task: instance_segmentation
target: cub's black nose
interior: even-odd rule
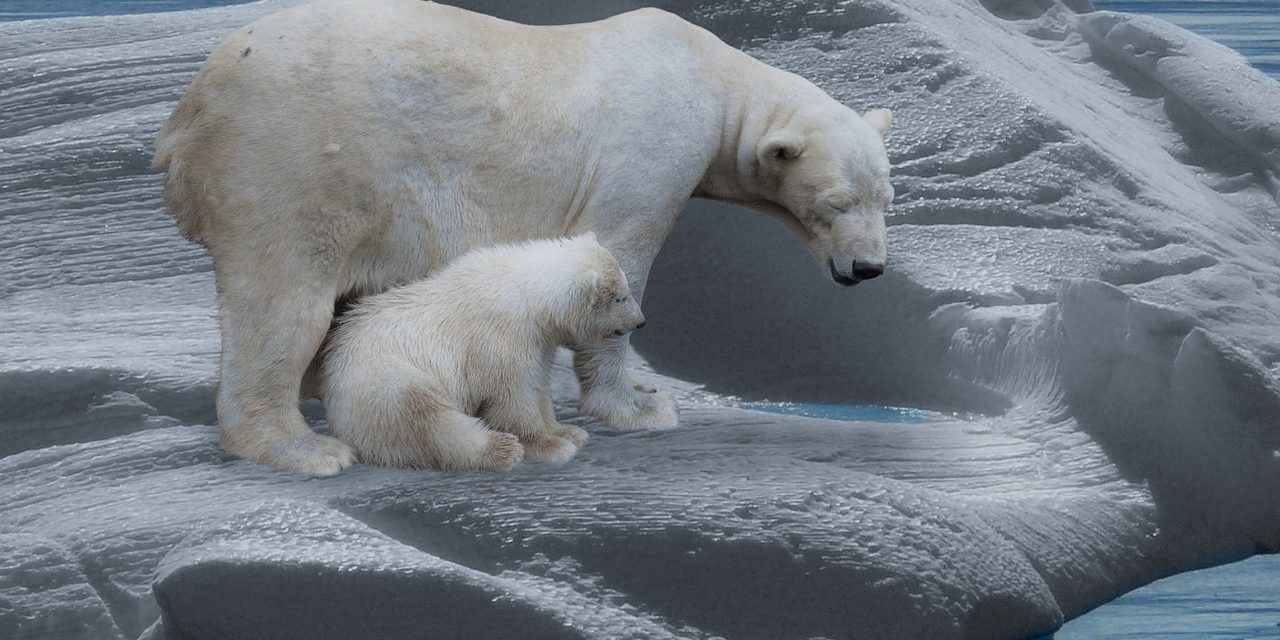
[[[634,328],[638,329],[636,330],[644,328],[647,322],[648,321],[642,321]]]
[[[867,280],[875,278],[883,274],[884,270],[884,264],[854,262],[852,272],[853,276],[858,280]]]

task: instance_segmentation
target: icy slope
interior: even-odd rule
[[[902,403],[985,416],[919,425],[840,423],[742,411],[721,397],[684,388],[683,429],[653,434],[596,433],[577,461],[562,467],[528,464],[507,475],[454,476],[361,468],[333,479],[304,479],[228,458],[217,449],[210,392],[217,349],[210,264],[197,248],[182,243],[160,207],[160,177],[147,172],[151,140],[209,49],[231,29],[288,3],[271,2],[195,12],[0,25],[0,452],[0,579],[0,638],[419,637],[428,630],[446,637],[1011,638],[1038,636],[1120,592],[1177,571],[1280,548],[1280,390],[1280,244],[1276,181],[1277,88],[1230,52],[1162,23],[1102,12],[1079,14],[1047,0],[911,0],[890,4],[855,2],[684,2],[665,5],[763,60],[802,73],[853,106],[894,108],[890,145],[896,185],[889,275],[847,291],[830,284],[794,239],[764,217],[708,203],[693,203],[655,268],[638,347],[660,371],[748,397]],[[472,3],[466,5],[534,23],[595,18],[632,7],[632,3]],[[564,370],[557,378],[559,411],[572,420],[573,384]]]

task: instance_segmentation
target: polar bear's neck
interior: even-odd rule
[[[714,68],[709,71],[719,79],[721,101],[721,123],[718,149],[706,174],[694,195],[746,205],[762,204],[770,190],[758,173],[757,147],[768,133],[786,127],[802,108],[834,101],[820,89],[800,76],[772,67],[728,46],[714,60]]]

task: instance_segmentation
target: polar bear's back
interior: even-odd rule
[[[592,23],[545,26],[525,25],[445,5],[417,0],[321,0],[272,14],[242,28],[214,49],[194,82],[191,92],[202,94],[203,107],[251,115],[259,108],[289,109],[285,115],[316,117],[324,112],[340,112],[345,119],[364,115],[375,118],[397,108],[435,110],[459,109],[453,116],[474,116],[478,94],[491,93],[534,101],[527,108],[548,97],[561,103],[573,98],[576,85],[600,90],[599,80],[617,81],[614,71],[635,70],[645,62],[644,42],[667,49],[661,66],[671,66],[670,39],[692,41],[677,31],[702,30],[663,10],[642,9]],[[529,87],[528,95],[509,96],[511,89]]]
[[[276,218],[282,233],[327,237],[334,255],[349,255],[362,245],[384,243],[382,272],[365,274],[365,279],[380,283],[413,279],[451,259],[477,240],[497,243],[570,231],[577,176],[590,175],[582,166],[596,148],[627,149],[626,140],[648,140],[663,132],[634,129],[670,113],[671,105],[643,105],[660,99],[685,104],[690,100],[673,92],[695,90],[696,83],[672,80],[679,58],[670,51],[682,28],[697,29],[675,17],[655,10],[633,12],[590,24],[531,27],[443,5],[413,0],[328,0],[291,8],[244,27],[215,49],[157,138],[155,167],[168,170],[165,202],[186,237],[210,247],[252,244]],[[638,151],[609,159],[615,170],[595,172],[596,177],[633,175],[621,167],[650,155]],[[429,264],[414,264],[424,245]],[[449,221],[475,219],[482,222],[462,226]],[[666,50],[662,55],[646,55],[643,49]],[[669,132],[669,137],[686,138],[690,132]],[[430,230],[422,221],[424,214],[433,217]]]

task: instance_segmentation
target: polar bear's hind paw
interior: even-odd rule
[[[331,476],[336,475],[356,462],[356,455],[353,449],[335,438],[314,433],[308,432],[284,440],[268,448],[260,455],[237,451],[234,446],[226,447],[232,453],[290,471],[315,476]]]

